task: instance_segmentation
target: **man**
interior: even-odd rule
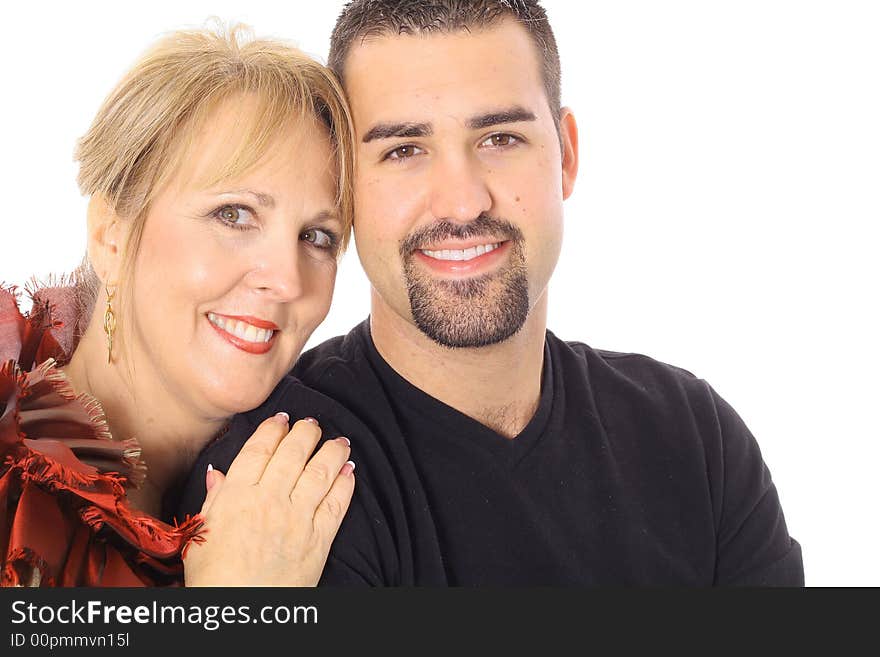
[[[562,341],[546,330],[547,287],[562,244],[562,203],[572,192],[579,162],[574,114],[560,106],[558,54],[544,11],[534,1],[356,0],[347,5],[334,28],[329,61],[342,80],[350,100],[358,140],[355,231],[359,256],[372,285],[371,318],[343,337],[331,340],[302,356],[293,373],[304,383],[286,381],[258,411],[243,417],[197,463],[186,511],[197,511],[203,492],[201,469],[209,462],[223,469],[260,419],[280,409],[317,416],[327,437],[349,435],[359,474],[355,498],[328,560],[322,583],[387,585],[742,584],[802,585],[801,547],[788,536],[778,498],[755,441],[733,410],[704,382],[681,370],[639,355],[609,353]]]

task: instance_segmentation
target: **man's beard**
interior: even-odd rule
[[[416,324],[425,335],[443,346],[463,348],[488,346],[504,341],[516,333],[524,324],[529,311],[528,284],[524,250],[524,241],[521,231],[509,222],[482,215],[475,220],[463,225],[440,221],[409,236],[403,241],[400,249],[412,315]],[[499,270],[473,278],[454,280],[436,279],[414,262],[415,251],[446,239],[468,239],[482,236],[495,242],[510,241],[510,249],[507,264]]]

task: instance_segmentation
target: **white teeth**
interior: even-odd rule
[[[225,318],[217,316],[210,312],[208,315],[209,320],[215,325],[224,330],[226,330],[226,322]]]
[[[491,251],[499,247],[501,243],[480,245],[466,249],[458,250],[451,250],[447,249],[441,250],[432,250],[422,249],[421,252],[434,259],[452,261],[468,261]]]
[[[273,331],[269,329],[262,329],[245,322],[219,316],[213,313],[209,312],[207,316],[210,322],[222,330],[248,342],[264,343],[269,341],[273,335]]]

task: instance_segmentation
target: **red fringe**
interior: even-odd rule
[[[183,554],[190,541],[203,542],[202,530],[205,520],[199,515],[186,518],[183,523],[172,527],[150,516],[140,513],[123,503],[118,505],[114,513],[96,506],[86,507],[80,510],[80,517],[96,533],[109,526],[122,538],[128,542],[136,544],[141,552],[157,559],[169,559]]]
[[[25,457],[8,456],[4,464],[12,470],[19,470],[22,481],[30,481],[52,492],[64,491],[76,495],[86,490],[93,489],[99,482],[108,485],[111,489],[110,493],[115,496],[121,497],[125,495],[124,488],[124,477],[115,473],[107,473],[85,474],[64,466],[57,462],[49,459],[37,452],[30,451]]]
[[[56,580],[50,573],[50,569],[46,561],[29,548],[21,548],[15,550],[8,555],[0,579],[0,585],[7,587],[41,586],[52,587],[56,586]],[[33,582],[34,573],[39,573],[39,582]],[[30,569],[26,580],[23,571],[24,567]]]
[[[77,337],[59,333],[66,324],[56,318],[66,314],[47,297],[51,296],[63,302],[71,297],[64,289],[39,290],[34,283],[27,291],[34,303],[30,312],[23,316],[17,308],[21,294],[16,287],[0,287],[0,323],[10,316],[3,344],[7,351],[20,348],[19,359],[0,362],[0,492],[0,509],[10,522],[0,529],[8,531],[25,487],[31,485],[52,494],[61,516],[83,523],[92,537],[87,543],[77,543],[92,574],[77,574],[76,569],[64,575],[65,586],[98,581],[105,585],[141,581],[146,584],[180,584],[183,580],[182,556],[192,542],[203,542],[204,520],[199,514],[171,526],[134,509],[127,503],[125,487],[143,483],[146,471],[137,439],[114,441],[100,402],[89,394],[77,394],[57,364],[68,359],[60,344],[76,345]],[[31,524],[24,523],[25,537],[18,536],[19,544],[7,554],[0,554],[0,582],[19,586],[32,584],[34,573],[40,576],[39,586],[54,586],[60,581],[48,563],[28,545]],[[0,535],[0,546],[8,546],[9,535]],[[35,532],[48,529],[34,526]],[[74,324],[77,318],[68,312]]]
[[[105,447],[94,446],[93,451],[106,454],[119,462],[122,477],[129,486],[140,487],[146,478],[146,466],[141,457],[141,449],[135,437],[121,441],[115,441],[110,433],[103,407],[97,399],[86,393],[76,394],[64,373],[56,368],[54,359],[49,359],[24,376],[20,381],[20,412],[16,419],[20,427],[23,421],[22,415],[25,411],[58,407],[58,400],[53,398],[54,394],[72,407],[69,412],[68,431],[72,430],[72,424],[77,422],[77,416],[82,410],[82,427],[87,430],[88,438],[100,441]],[[80,459],[87,464],[91,464],[87,455]],[[61,438],[61,442],[73,443]],[[65,423],[62,418],[56,422]]]

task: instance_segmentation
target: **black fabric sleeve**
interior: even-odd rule
[[[388,521],[387,505],[381,505],[369,480],[369,473],[378,472],[390,480],[387,461],[379,444],[366,427],[340,404],[292,379],[286,379],[258,409],[235,417],[226,434],[206,448],[198,457],[180,497],[176,515],[179,519],[199,512],[206,493],[204,473],[208,463],[225,473],[242,447],[262,420],[280,411],[288,412],[292,422],[301,417],[312,416],[318,420],[322,430],[322,442],[346,435],[352,443],[351,459],[356,463],[354,497],[335,540],[320,584],[345,586],[386,585],[396,579],[398,553]],[[388,495],[384,495],[395,501],[395,495]]]
[[[372,498],[364,482],[356,481],[356,490],[359,489],[345,517],[332,547],[318,586],[331,586],[345,587],[368,586],[376,587],[385,585],[382,564],[381,532],[376,531],[383,523],[374,510],[372,514],[365,509],[364,498]],[[393,546],[385,544],[386,555],[393,553]]]
[[[396,477],[380,444],[365,426],[345,409],[338,405],[329,412],[323,411],[317,417],[322,426],[330,427],[334,435],[348,435],[352,444],[351,458],[356,463],[354,496],[334,541],[319,586],[393,586],[399,584],[401,548],[405,549],[408,544],[405,529],[406,521],[401,494],[394,482]]]
[[[763,460],[757,441],[733,408],[710,388],[716,411],[721,443],[721,475],[723,480],[718,488],[721,494],[717,534],[717,550],[715,584],[721,586],[804,586],[804,579],[801,546],[789,536],[780,502],[769,471]]]

